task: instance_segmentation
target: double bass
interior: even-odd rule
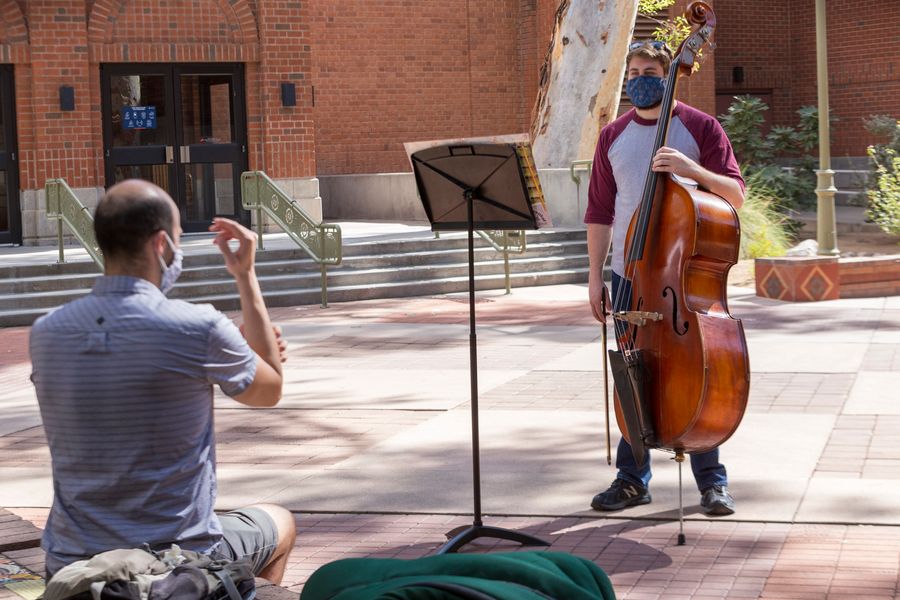
[[[608,351],[615,385],[615,410],[620,429],[633,448],[637,465],[643,465],[649,448],[673,451],[680,465],[685,453],[711,451],[735,433],[744,413],[749,392],[749,359],[742,323],[729,313],[726,292],[727,272],[739,259],[740,223],[735,209],[725,200],[669,173],[653,171],[647,173],[641,202],[630,223],[626,237],[624,281],[614,306],[628,308],[613,313],[618,350]],[[716,24],[715,15],[708,4],[697,1],[688,6],[686,17],[695,28],[680,46],[669,70],[652,156],[665,144],[679,75],[690,75],[702,47],[707,44]]]

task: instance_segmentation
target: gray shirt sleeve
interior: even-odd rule
[[[219,385],[221,389],[226,395],[233,397],[240,394],[246,390],[255,378],[258,358],[256,354],[249,346],[237,327],[224,315],[220,315],[217,321],[210,330],[208,339],[207,358],[204,368],[207,380],[210,384]]]

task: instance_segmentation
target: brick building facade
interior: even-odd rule
[[[47,178],[62,176],[90,207],[114,179],[139,174],[167,186],[182,206],[192,206],[198,223],[213,213],[241,215],[236,190],[228,187],[244,168],[263,170],[299,197],[317,198],[316,177],[409,171],[403,141],[527,131],[541,67],[558,5],[558,0],[421,0],[413,3],[397,0],[191,0],[0,0],[0,212],[0,243],[35,243],[51,239],[56,229],[45,219],[41,190]],[[792,124],[797,107],[815,102],[814,1],[764,0],[757,2],[717,0],[718,47],[708,58],[708,66],[681,88],[681,97],[710,113],[716,109],[716,96],[750,92],[771,100],[773,122]],[[876,113],[897,114],[900,94],[900,23],[890,2],[828,1],[832,109],[839,119],[833,140],[833,155],[863,156],[868,139],[861,118]],[[151,129],[127,127],[130,108],[151,105],[158,113]]]
[[[753,93],[763,98],[771,107],[771,120],[774,124],[795,125],[797,120],[796,110],[805,105],[817,105],[815,18],[814,1],[762,0],[748,1],[720,0],[714,3],[718,19],[715,75],[717,95],[726,99],[737,93]],[[829,77],[829,98],[832,115],[838,119],[833,125],[831,149],[834,157],[865,156],[866,146],[877,141],[864,129],[863,120],[873,114],[885,114],[900,119],[900,1],[873,2],[862,0],[827,0],[826,7]]]

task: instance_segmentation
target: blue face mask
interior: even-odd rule
[[[660,77],[647,75],[643,75],[628,80],[626,83],[626,92],[634,106],[641,109],[651,108],[657,105],[661,102],[665,88],[665,80]]]
[[[161,269],[161,279],[160,288],[163,294],[167,294],[173,288],[176,281],[182,272],[183,252],[181,248],[175,246],[173,241],[169,235],[164,232],[166,236],[166,240],[173,252],[173,261],[167,266],[162,257],[158,256]]]

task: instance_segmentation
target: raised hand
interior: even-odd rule
[[[212,242],[217,245],[224,258],[227,270],[235,277],[244,276],[254,273],[255,257],[257,238],[256,234],[237,222],[226,218],[216,217],[208,230],[217,234]],[[233,239],[237,240],[239,245],[236,251],[232,250],[228,242]]]

